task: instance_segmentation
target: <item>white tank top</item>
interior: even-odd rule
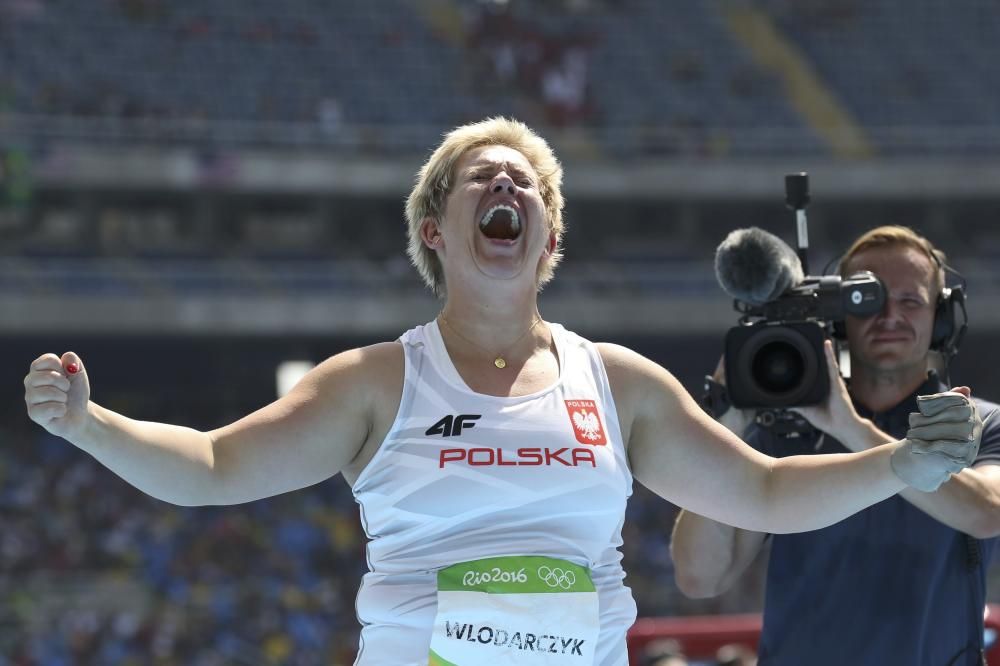
[[[407,331],[400,339],[405,353],[404,385],[398,414],[382,445],[357,479],[353,491],[368,539],[367,558],[370,571],[363,579],[355,605],[362,630],[356,666],[426,665],[437,606],[437,571],[460,562],[507,555],[538,555],[564,559],[590,570],[599,601],[599,635],[594,666],[627,666],[625,633],[635,620],[636,608],[621,567],[621,530],[632,481],[614,402],[601,357],[593,344],[555,324],[549,324],[559,358],[560,376],[552,386],[524,397],[497,397],[475,393],[463,381],[449,358],[436,321]]]

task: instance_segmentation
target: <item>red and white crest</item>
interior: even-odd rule
[[[565,402],[569,416],[577,441],[582,444],[593,445],[607,445],[607,440],[596,403],[592,400],[566,400]]]

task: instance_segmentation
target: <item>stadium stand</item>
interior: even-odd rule
[[[780,174],[814,163],[819,170],[811,216],[817,271],[844,240],[875,221],[908,223],[943,243],[970,280],[974,322],[969,358],[985,355],[1000,327],[1000,228],[997,224],[1000,142],[996,4],[988,0],[948,3],[770,0],[669,3],[640,0],[493,1],[447,0],[309,0],[105,0],[0,0],[0,337],[5,343],[0,363],[11,381],[37,352],[75,344],[105,365],[109,406],[146,418],[212,428],[273,398],[272,368],[281,358],[321,358],[342,348],[391,337],[435,307],[403,257],[402,199],[423,152],[456,123],[488,115],[515,114],[550,136],[567,163],[568,259],[542,298],[555,315],[660,359],[694,392],[735,316],[716,284],[708,257],[728,230],[756,223],[791,241],[792,218],[781,202]],[[0,666],[350,664],[358,641],[353,599],[364,564],[363,537],[349,489],[339,478],[287,496],[226,509],[173,507],[142,495],[82,453],[25,422],[17,408],[0,425],[0,600]],[[733,593],[711,600],[689,601],[675,587],[667,546],[675,510],[637,486],[624,531],[625,568],[642,617],[745,613],[760,610],[762,568],[752,570]],[[134,364],[151,346],[164,355],[162,394],[137,390]],[[958,357],[956,373],[991,397],[1000,395],[996,377]],[[837,130],[800,99],[811,94],[838,107]],[[70,318],[80,336],[51,336],[53,317]],[[20,403],[10,380],[0,391],[5,405]],[[990,599],[1000,602],[1000,569],[994,568]],[[843,143],[846,134],[865,144],[861,158]],[[340,328],[346,307],[358,318],[355,330]],[[325,184],[353,170],[366,177]],[[765,49],[755,28],[778,39]],[[668,356],[668,338],[688,353]],[[646,168],[668,175],[639,182]],[[779,45],[785,62],[768,60]]]
[[[767,129],[796,132],[801,149],[822,150],[795,115],[768,75],[748,62],[726,30],[713,3],[679,6],[642,3],[597,6],[566,19],[564,10],[459,1],[444,8],[458,29],[448,32],[421,18],[419,4],[395,0],[373,9],[367,2],[339,2],[336,12],[325,11],[323,3],[307,0],[284,3],[279,13],[264,3],[128,1],[84,7],[66,2],[11,3],[0,26],[0,62],[8,72],[6,109],[20,115],[80,121],[78,127],[110,132],[117,126],[126,139],[134,132],[210,136],[218,141],[228,135],[294,140],[296,131],[307,131],[310,141],[336,140],[344,127],[367,126],[355,139],[371,149],[372,132],[389,132],[392,140],[377,142],[394,150],[423,147],[433,142],[436,132],[417,133],[406,141],[391,133],[397,127],[441,128],[488,114],[510,114],[548,125],[591,125],[602,147],[627,156],[657,151],[723,154],[773,150]],[[13,12],[21,3],[34,9]],[[378,76],[358,76],[366,68]]]
[[[870,2],[789,2],[782,0],[767,0],[759,4],[772,15],[784,34],[796,43],[885,154],[944,153],[967,155],[995,154],[998,144],[995,120],[1000,109],[1000,93],[989,82],[1000,76],[1000,66],[992,55],[995,48],[995,7],[980,3],[961,3],[948,12],[931,5],[915,5],[900,13],[900,4],[889,0]],[[927,43],[949,43],[949,48],[929,49]]]

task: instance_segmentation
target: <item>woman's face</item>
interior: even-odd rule
[[[536,282],[540,262],[546,260],[555,247],[555,238],[546,219],[544,204],[539,191],[539,178],[531,164],[520,152],[505,146],[485,146],[469,150],[459,159],[454,168],[452,187],[445,201],[444,212],[440,221],[424,220],[424,242],[438,252],[447,281],[488,279],[493,280],[530,280]]]

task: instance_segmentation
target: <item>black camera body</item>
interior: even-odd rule
[[[843,279],[839,276],[807,276],[797,285],[788,289],[776,299],[761,305],[752,305],[736,300],[735,308],[743,314],[739,325],[729,330],[726,336],[724,352],[728,398],[735,407],[754,409],[776,409],[821,404],[829,393],[829,376],[823,348],[824,341],[829,337],[844,337],[843,326],[847,315],[870,317],[881,311],[885,301],[885,288],[873,273],[865,271]]]

